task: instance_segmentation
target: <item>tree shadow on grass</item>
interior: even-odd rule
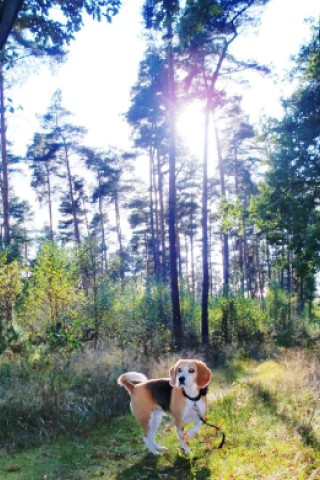
[[[255,394],[262,402],[272,415],[277,417],[287,425],[294,428],[300,434],[302,441],[305,446],[310,446],[316,450],[320,452],[320,445],[319,441],[316,436],[312,430],[311,424],[307,422],[310,419],[306,418],[306,422],[302,419],[299,421],[291,417],[283,412],[279,412],[278,407],[278,403],[276,399],[270,392],[265,389],[260,385],[253,385],[255,386],[249,384],[253,390]]]
[[[187,457],[178,456],[172,461],[168,460],[168,456],[164,455],[167,460],[164,464],[162,458],[150,454],[146,454],[140,461],[133,465],[132,464],[127,468],[123,470],[117,475],[116,480],[158,480],[162,479],[179,480],[210,480],[210,470],[202,465],[197,466],[194,459],[191,459]]]

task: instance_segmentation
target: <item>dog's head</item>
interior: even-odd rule
[[[177,386],[181,388],[187,387],[186,388],[196,385],[200,389],[205,388],[210,382],[212,373],[210,369],[202,361],[191,359],[181,359],[171,368],[169,372],[170,378],[170,386]]]

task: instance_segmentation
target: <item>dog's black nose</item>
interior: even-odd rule
[[[182,377],[179,377],[179,384],[184,385],[185,381],[185,377],[184,376],[180,376]]]

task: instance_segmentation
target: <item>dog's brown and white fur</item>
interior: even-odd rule
[[[168,414],[173,417],[176,427],[181,448],[187,455],[190,451],[186,441],[197,433],[202,423],[200,416],[206,415],[207,405],[206,388],[210,382],[212,373],[210,369],[202,361],[191,359],[181,359],[170,370],[169,374],[170,378],[164,378],[147,380],[144,374],[133,372],[124,373],[117,379],[120,385],[124,386],[131,396],[131,411],[144,430],[144,441],[149,451],[156,455],[167,448],[158,444],[154,437],[161,422],[163,415]],[[191,422],[195,424],[188,432],[184,432],[184,425]]]

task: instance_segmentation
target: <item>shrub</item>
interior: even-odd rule
[[[3,357],[0,366],[0,396],[1,400],[0,419],[0,447],[10,451],[22,448],[29,448],[51,439],[62,433],[77,432],[85,430],[99,421],[108,421],[109,416],[121,414],[127,407],[128,399],[125,389],[117,388],[116,381],[119,374],[127,368],[126,357],[121,351],[93,351],[87,350],[73,354],[71,358],[66,358],[55,352],[45,352],[43,344],[36,352],[28,356],[14,355],[10,353]],[[129,358],[131,353],[127,352]]]
[[[266,314],[261,309],[259,304],[256,300],[232,297],[225,297],[221,297],[210,306],[210,324],[212,333],[211,340],[212,344],[218,351],[224,349],[228,345],[249,351],[264,341]]]

